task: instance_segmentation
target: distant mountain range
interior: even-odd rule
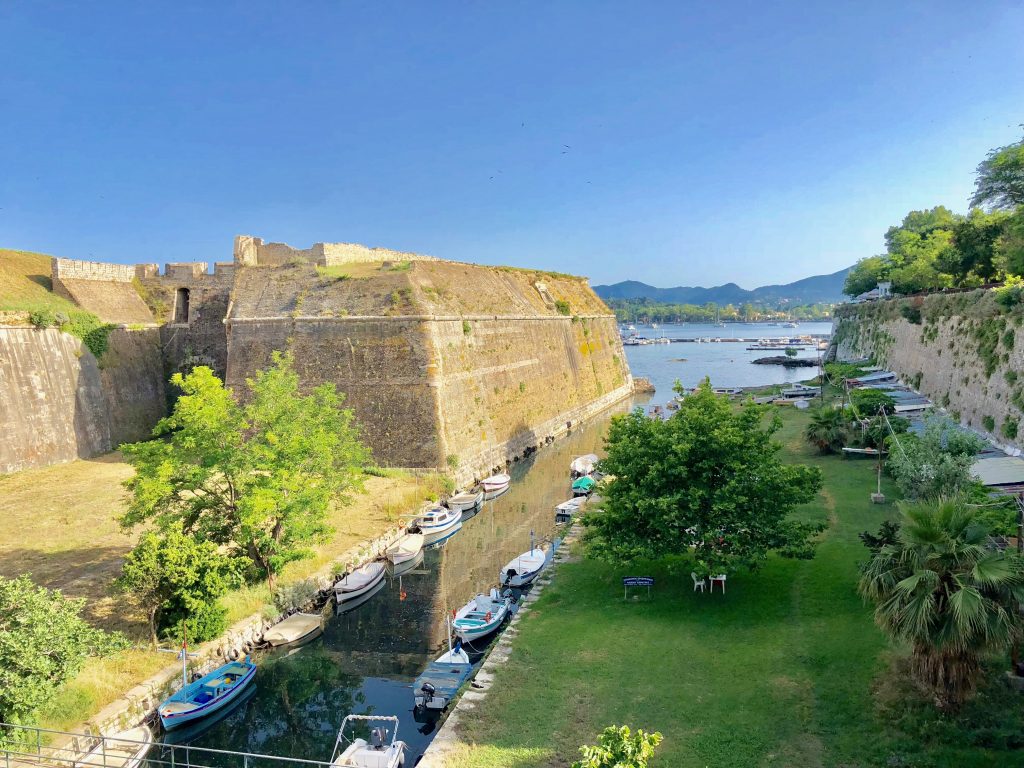
[[[752,290],[744,289],[734,283],[709,288],[680,286],[671,288],[659,288],[637,281],[625,281],[610,285],[595,285],[593,290],[603,299],[629,299],[644,298],[663,303],[702,305],[711,301],[719,305],[751,303],[774,306],[784,303],[795,305],[818,303],[835,303],[843,300],[842,288],[850,267],[831,274],[808,277],[788,284],[763,286]]]

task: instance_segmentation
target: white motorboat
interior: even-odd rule
[[[99,738],[95,746],[75,757],[72,763],[74,767],[85,766],[92,768],[137,768],[141,764],[154,741],[153,733],[145,724],[134,728],[118,732],[112,735]]]
[[[506,617],[512,603],[511,597],[502,597],[497,590],[492,588],[489,595],[479,594],[473,598],[469,602],[456,612],[452,625],[455,634],[464,642],[469,642],[483,637],[490,634],[498,629]]]
[[[265,632],[263,637],[264,641],[274,647],[282,647],[286,646],[295,647],[311,641],[322,633],[323,623],[323,615],[298,612],[288,617]]]
[[[387,584],[387,579],[382,579],[367,591],[356,597],[342,601],[337,601],[335,614],[339,616],[353,612],[373,599],[378,593],[384,589]]]
[[[343,721],[339,730],[330,764],[336,768],[400,768],[404,762],[405,742],[397,740],[398,718],[393,716],[354,715],[349,714]],[[368,740],[354,736],[350,738],[345,731],[351,720],[353,732],[356,722],[377,723],[389,724],[371,727]]]
[[[484,499],[489,500],[495,498],[508,490],[511,480],[510,476],[505,473],[500,473],[484,479],[481,484],[484,494]]]
[[[396,577],[408,573],[424,563],[424,549],[421,549],[413,558],[402,562],[398,564],[392,564],[390,571],[391,577]]]
[[[377,561],[373,561],[354,570],[335,583],[335,591],[338,604],[356,599],[368,593],[384,580],[386,572],[384,563]]]
[[[534,547],[529,551],[517,556],[502,568],[499,574],[499,580],[500,584],[517,588],[527,586],[536,578],[547,563],[547,552],[539,547]]]
[[[391,563],[397,565],[415,558],[417,554],[421,552],[423,547],[425,536],[421,533],[406,533],[385,549],[385,555]]]
[[[422,511],[414,521],[414,525],[425,537],[425,543],[432,543],[454,528],[462,520],[462,510],[453,510],[443,506],[429,506]]]
[[[473,510],[483,502],[484,494],[482,490],[476,490],[455,494],[446,500],[445,505],[450,509],[458,511],[467,512]]]
[[[571,514],[577,512],[583,505],[586,501],[586,497],[582,496],[578,496],[556,505],[555,509],[556,513],[564,513]]]
[[[588,454],[575,458],[570,465],[570,472],[572,477],[575,478],[580,476],[589,475],[593,473],[600,458],[595,454]]]

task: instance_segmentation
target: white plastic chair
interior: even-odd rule
[[[699,588],[702,593],[705,591],[706,584],[706,580],[703,578],[698,579],[696,572],[691,572],[691,576],[694,584],[693,589],[695,592]]]
[[[722,574],[710,577],[710,591],[713,592],[713,587],[716,582],[721,584],[723,594],[725,593],[726,579],[727,578],[726,574]]]

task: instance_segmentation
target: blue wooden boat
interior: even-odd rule
[[[238,699],[255,676],[256,665],[247,658],[243,661],[232,662],[220,667],[196,681],[185,686],[163,702],[158,708],[162,724],[165,730],[169,730],[212,714]]]

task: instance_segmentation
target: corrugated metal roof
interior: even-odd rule
[[[972,467],[972,472],[985,486],[1001,486],[1024,483],[1024,458],[1004,456],[993,458],[982,458],[977,460]]]

